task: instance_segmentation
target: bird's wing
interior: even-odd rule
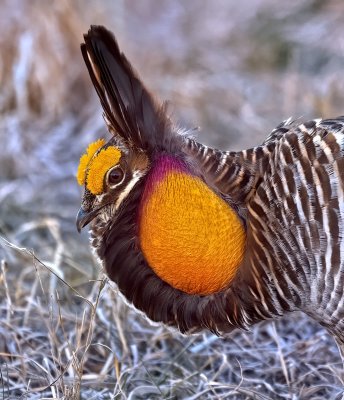
[[[285,301],[290,303],[286,309],[296,305],[324,323],[332,319],[343,320],[343,311],[339,305],[344,295],[344,129],[344,117],[334,119],[309,121],[291,129],[277,140],[265,168],[265,172],[255,192],[248,203],[248,228],[252,233],[254,240],[249,246],[257,251],[251,251],[252,258],[249,263],[263,269],[259,273],[270,277],[278,292]]]

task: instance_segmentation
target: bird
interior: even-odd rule
[[[259,321],[275,319],[294,311],[302,311],[325,327],[335,339],[343,357],[344,351],[344,116],[331,119],[317,119],[306,121],[287,119],[273,129],[262,144],[242,151],[223,151],[198,143],[193,132],[183,129],[174,122],[168,111],[167,103],[159,101],[147,88],[120,48],[113,33],[102,26],[91,26],[81,45],[81,52],[102,107],[104,120],[111,137],[90,144],[80,160],[76,181],[85,188],[76,222],[78,232],[90,223],[90,239],[92,247],[109,278],[117,284],[119,291],[129,304],[153,321],[175,328],[185,335],[207,330],[217,335],[224,335],[237,328],[247,330]]]

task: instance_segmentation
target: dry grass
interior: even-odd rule
[[[118,33],[122,45],[151,87],[174,104],[176,118],[190,126],[201,124],[200,141],[227,148],[239,148],[259,143],[276,124],[288,116],[333,116],[344,113],[344,92],[342,74],[344,63],[344,7],[340,0],[325,2],[303,0],[289,6],[269,0],[254,0],[248,5],[219,0],[216,8],[210,0],[200,9],[194,2],[147,1],[141,2],[100,2],[87,9],[84,2],[53,2],[2,0],[0,18],[3,33],[0,39],[0,137],[2,144],[0,163],[0,260],[0,398],[47,399],[230,399],[340,399],[343,394],[344,374],[335,342],[322,328],[301,314],[290,315],[274,323],[259,324],[250,332],[237,332],[224,339],[207,334],[187,337],[150,323],[126,306],[111,283],[101,276],[88,248],[87,233],[77,236],[74,221],[81,194],[73,178],[79,156],[90,141],[104,133],[99,107],[81,59],[78,48],[82,35],[91,23],[103,23]]]

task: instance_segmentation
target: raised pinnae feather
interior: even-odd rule
[[[143,84],[125,56],[120,50],[116,40],[112,33],[102,26],[91,26],[89,32],[84,35],[85,43],[81,45],[82,54],[104,111],[104,116],[111,132],[120,136],[126,142],[146,150],[153,150],[157,147],[164,147],[165,143],[170,143],[165,137],[171,134],[170,121],[164,111],[163,105],[158,105]]]

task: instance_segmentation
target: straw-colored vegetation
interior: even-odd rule
[[[103,278],[88,246],[87,233],[77,234],[74,222],[81,194],[74,177],[79,157],[89,142],[106,134],[99,105],[80,55],[79,44],[90,23],[102,23],[117,33],[122,47],[151,88],[163,99],[171,99],[176,119],[188,127],[201,126],[200,140],[218,147],[235,149],[257,145],[277,123],[290,116],[329,117],[344,114],[344,5],[341,0],[284,2],[257,0],[251,2],[223,1],[187,1],[108,1],[94,2],[2,0],[0,4],[1,35],[0,40],[0,214],[0,399],[47,399],[110,399],[340,399],[343,393],[344,373],[334,341],[320,326],[301,314],[293,314],[276,322],[258,325],[250,332],[236,332],[224,339],[205,333],[198,336],[184,337],[161,326],[153,326],[124,303],[111,283]]]

